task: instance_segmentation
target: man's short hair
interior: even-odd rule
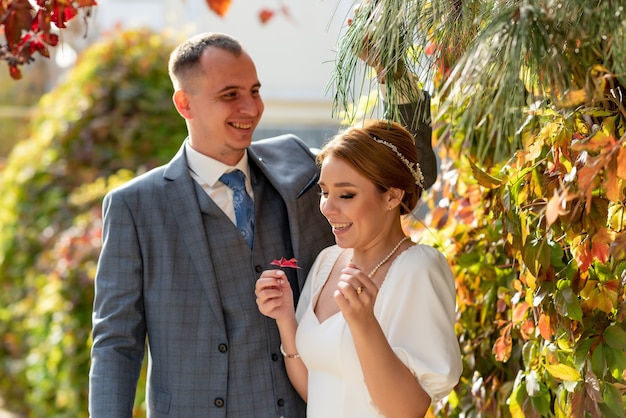
[[[215,33],[204,33],[198,34],[186,40],[176,47],[170,55],[168,66],[169,75],[176,89],[178,88],[184,80],[191,78],[199,73],[202,70],[199,64],[201,56],[206,49],[212,47],[228,51],[238,56],[242,53],[243,48],[239,41],[226,34],[213,32]]]

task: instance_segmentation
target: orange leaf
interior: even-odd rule
[[[75,0],[75,2],[79,8],[86,7],[95,6],[97,5],[97,1],[95,0]]]
[[[209,7],[214,12],[221,17],[224,17],[227,13],[229,9],[231,4],[231,0],[206,0]]]
[[[550,315],[542,313],[539,318],[538,323],[538,327],[541,335],[545,340],[550,341],[555,331],[552,328]]]
[[[259,13],[259,19],[262,24],[265,24],[274,16],[275,12],[271,10],[267,9],[261,9]]]
[[[546,219],[547,227],[549,227],[556,221],[559,216],[567,214],[568,212],[566,208],[567,196],[563,196],[555,190],[552,198],[548,202],[546,208]],[[567,191],[563,191],[564,194],[567,195]]]
[[[618,202],[623,200],[623,194],[621,185],[621,181],[614,171],[609,169],[605,171],[606,179],[604,183],[604,187],[606,191],[606,197],[612,202]]]
[[[535,331],[535,325],[533,321],[534,320],[528,319],[521,325],[520,330],[521,334],[524,339],[527,340],[532,337]]]
[[[586,272],[593,261],[593,257],[588,240],[576,239],[572,242],[571,247],[572,255],[573,255],[581,271],[582,272]]]
[[[494,344],[493,348],[493,352],[497,361],[504,362],[508,361],[510,357],[512,348],[512,340],[510,331],[511,329],[511,324],[509,324],[504,327],[500,330],[500,335]]]
[[[586,190],[591,188],[595,188],[593,183],[597,180],[598,174],[598,169],[588,165],[586,165],[578,170],[578,177],[579,185],[581,189]]]
[[[604,129],[599,129],[590,137],[584,140],[580,141],[572,141],[572,149],[576,151],[580,151],[585,150],[589,151],[594,152],[600,151],[605,148],[610,144],[615,143],[615,137]]]
[[[513,311],[512,320],[515,323],[521,323],[525,318],[526,313],[528,310],[530,306],[527,302],[524,301],[516,305]]]
[[[606,228],[602,228],[595,233],[592,237],[591,253],[596,259],[602,263],[606,263],[608,261],[610,245],[613,240],[613,234]]]
[[[617,166],[616,175],[621,178],[626,180],[626,148],[620,148],[618,151],[617,162]]]

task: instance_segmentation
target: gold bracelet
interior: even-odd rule
[[[280,351],[283,356],[287,358],[294,359],[299,358],[300,356],[300,355],[296,353],[297,354],[287,354],[284,350],[282,343],[280,346]]]

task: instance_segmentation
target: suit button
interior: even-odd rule
[[[275,353],[274,352],[271,356],[272,360],[274,361],[278,361],[279,358],[277,354]]]
[[[227,345],[223,343],[218,345],[218,349],[221,353],[225,353],[229,350],[228,349]]]
[[[261,273],[263,270],[263,266],[259,265],[257,265],[255,266],[255,270],[257,273]]]
[[[225,407],[224,406],[225,402],[224,401],[222,398],[216,398],[214,401],[214,405],[219,408]]]
[[[278,406],[280,407],[284,406],[285,402],[283,399],[279,399],[277,402]]]

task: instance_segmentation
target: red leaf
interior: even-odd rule
[[[67,3],[60,4],[57,2],[51,14],[51,18],[53,23],[59,28],[66,28],[66,22],[70,21],[77,15],[77,11],[71,3],[67,4]]]
[[[282,257],[283,258],[273,260],[273,261],[269,264],[278,266],[280,268],[294,268],[299,269],[301,268],[297,265],[297,261],[294,257],[288,260],[286,258]]]
[[[15,80],[18,80],[22,78],[21,72],[17,66],[10,65],[9,68],[11,77]]]
[[[224,17],[227,13],[229,9],[231,4],[231,0],[206,0],[209,7],[214,12],[221,17]]]
[[[8,10],[8,14],[4,21],[5,33],[5,37],[11,51],[16,52],[16,48],[18,43],[22,37],[22,31],[28,31],[31,27],[33,19],[31,13],[32,7],[28,1],[29,0],[16,0]]]
[[[267,9],[261,9],[259,13],[259,19],[262,24],[265,24],[274,16],[275,12],[271,10]]]

